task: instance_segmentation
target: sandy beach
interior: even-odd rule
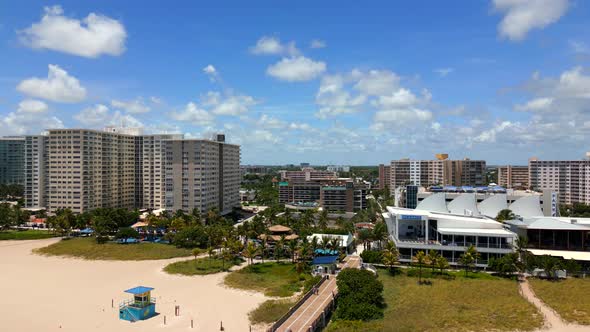
[[[221,284],[226,273],[204,276],[189,277],[169,275],[161,271],[164,266],[179,259],[133,262],[111,261],[91,261],[69,258],[48,257],[32,254],[32,249],[55,243],[57,239],[27,241],[0,241],[0,295],[1,331],[87,331],[91,330],[114,331],[219,331],[221,321],[226,331],[249,331],[249,324],[247,313],[267,299],[263,294],[230,289]],[[118,303],[130,297],[123,290],[139,285],[155,287],[152,294],[157,300],[156,311],[160,314],[148,320],[134,323],[118,320]],[[180,305],[180,316],[174,317],[174,305]],[[194,319],[194,329],[189,325]],[[114,309],[110,306],[114,299]]]

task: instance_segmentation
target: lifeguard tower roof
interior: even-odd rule
[[[142,286],[138,286],[124,291],[126,293],[135,294],[133,295],[142,294],[148,292],[154,289],[154,288]]]

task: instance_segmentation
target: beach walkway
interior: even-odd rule
[[[334,305],[334,298],[337,293],[336,276],[330,276],[330,278],[324,281],[319,288],[318,293],[312,295],[282,324],[274,331],[281,332],[305,332],[314,331],[318,324],[325,326],[326,321],[325,312],[329,307]],[[348,256],[345,260],[341,268],[360,268],[360,257],[356,256]]]

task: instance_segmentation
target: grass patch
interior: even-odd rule
[[[268,300],[264,302],[257,308],[252,311],[248,314],[251,324],[272,323],[280,319],[296,302],[296,300],[289,300],[284,299],[280,300]]]
[[[530,331],[542,327],[542,317],[535,307],[519,295],[517,282],[479,273],[465,279],[463,272],[449,272],[450,278],[441,278],[431,279],[433,285],[417,285],[417,277],[408,276],[405,271],[393,276],[385,270],[380,270],[379,277],[384,285],[384,297],[387,305],[383,319],[367,322],[357,322],[335,321],[328,326],[328,331],[348,332],[381,331],[486,331]]]
[[[306,280],[312,278],[307,271],[301,274],[297,273],[294,264],[288,263],[262,263],[248,266],[240,270],[230,273],[225,279],[225,284],[230,287],[241,289],[252,290],[263,292],[267,296],[288,297],[301,290]]]
[[[189,249],[177,248],[171,245],[154,243],[124,244],[110,243],[98,244],[93,236],[88,238],[79,238],[65,239],[46,247],[35,249],[34,252],[45,255],[74,257],[92,260],[151,260],[190,256],[191,252]]]
[[[224,261],[218,258],[203,257],[203,258],[189,260],[172,263],[168,265],[164,268],[164,271],[171,274],[177,274],[190,276],[197,275],[203,275],[212,274],[228,270],[230,267],[241,264],[243,260],[239,258],[235,258],[229,261]]]
[[[16,230],[12,230],[4,231],[0,232],[0,240],[29,240],[44,239],[49,238],[57,236],[50,231],[40,230],[34,230],[28,229],[21,231]]]
[[[539,298],[558,313],[562,318],[568,322],[573,322],[584,325],[590,325],[590,299],[587,295],[590,291],[590,280],[573,278],[569,278],[564,280],[554,281],[535,279],[530,279],[530,283],[534,291]]]

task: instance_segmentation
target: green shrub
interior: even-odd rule
[[[372,263],[381,264],[383,260],[383,252],[379,251],[369,250],[365,250],[360,255],[364,263]]]
[[[376,319],[383,317],[384,300],[383,295],[383,284],[370,272],[366,270],[348,269],[344,269],[337,277],[337,282],[339,293],[338,305],[335,314],[336,319],[351,320],[362,320],[364,321]]]

